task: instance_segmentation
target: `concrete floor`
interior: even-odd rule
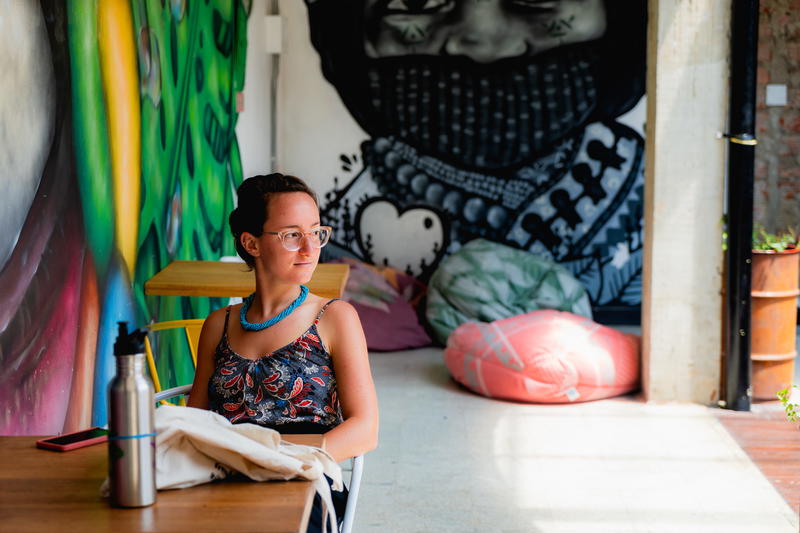
[[[370,355],[379,396],[381,415],[380,446],[366,456],[365,471],[354,532],[393,532],[594,533],[662,532],[667,533],[797,533],[798,517],[712,415],[709,408],[693,405],[648,405],[632,397],[571,405],[526,405],[488,399],[462,389],[449,378],[440,349],[428,348],[413,351]]]

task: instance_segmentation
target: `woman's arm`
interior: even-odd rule
[[[203,324],[198,344],[197,363],[193,384],[187,403],[189,407],[208,409],[208,384],[214,370],[214,353],[223,331],[226,308],[221,308],[211,313]]]
[[[378,403],[370,368],[366,342],[361,324],[356,311],[349,303],[340,300],[330,304],[320,324],[323,328],[323,338],[332,356],[339,397],[344,419],[343,423],[325,434],[325,448],[338,462],[364,453],[377,447],[378,433]]]

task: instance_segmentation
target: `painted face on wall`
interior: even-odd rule
[[[386,133],[394,134],[426,153],[457,160],[463,167],[502,168],[526,162],[585,123],[596,104],[596,54],[585,43],[601,38],[605,30],[605,12],[602,0],[561,0],[549,1],[519,0],[371,0],[366,3],[365,55],[372,59],[368,69],[370,111],[386,125]],[[463,101],[453,106],[451,98]]]
[[[73,391],[80,397],[93,366],[87,359],[76,357],[81,347],[88,347],[93,355],[96,338],[90,326],[79,332],[79,315],[91,306],[91,299],[84,300],[82,290],[91,291],[96,288],[93,277],[85,276],[85,245],[78,193],[74,175],[71,129],[66,24],[63,2],[5,2],[0,12],[0,182],[0,356],[0,434],[50,434],[87,425],[80,421],[80,413],[69,409]]]
[[[629,108],[638,97],[632,99],[627,89],[614,96],[604,78],[618,74],[607,66],[612,57],[607,41],[611,16],[603,0],[364,0],[360,2],[327,2],[319,0],[309,2],[312,38],[323,59],[323,70],[361,126],[373,136],[395,136],[422,152],[464,168],[495,170],[519,167],[552,150],[557,143],[593,119],[621,112],[620,102]],[[352,28],[358,37],[350,37]],[[614,53],[624,64],[626,59]]]
[[[51,146],[55,119],[55,82],[46,26],[37,2],[21,2],[12,9],[6,10],[0,18],[0,87],[0,199],[0,271],[11,256],[36,193]]]
[[[432,55],[465,56],[481,64],[508,58],[537,55],[561,46],[598,39],[603,36],[606,27],[605,6],[601,0],[368,0],[365,3],[365,17],[369,26],[365,41],[365,51],[368,57],[376,58],[423,54]]]

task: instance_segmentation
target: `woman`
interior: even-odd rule
[[[251,422],[275,429],[283,433],[324,433],[326,449],[337,462],[373,450],[377,443],[378,421],[377,399],[370,370],[364,334],[356,310],[345,301],[326,299],[309,293],[304,285],[310,280],[319,260],[320,250],[329,240],[332,229],[320,225],[319,208],[314,192],[299,178],[276,173],[246,179],[238,188],[238,207],[231,213],[229,221],[238,253],[255,272],[256,290],[241,304],[216,310],[206,319],[200,336],[197,366],[188,406],[214,410],[235,423]],[[334,500],[343,501],[344,495],[334,494]]]

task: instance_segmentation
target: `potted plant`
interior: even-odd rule
[[[760,226],[753,233],[752,267],[751,346],[753,399],[774,400],[778,392],[791,387],[796,349],[797,297],[800,293],[798,282],[800,275],[800,251],[797,233],[791,229],[777,233],[770,233]]]
[[[792,390],[800,388],[796,384],[791,387],[778,391],[777,396],[784,408],[788,420],[792,422],[796,422],[800,421],[800,415],[798,412],[798,404],[792,401]]]

